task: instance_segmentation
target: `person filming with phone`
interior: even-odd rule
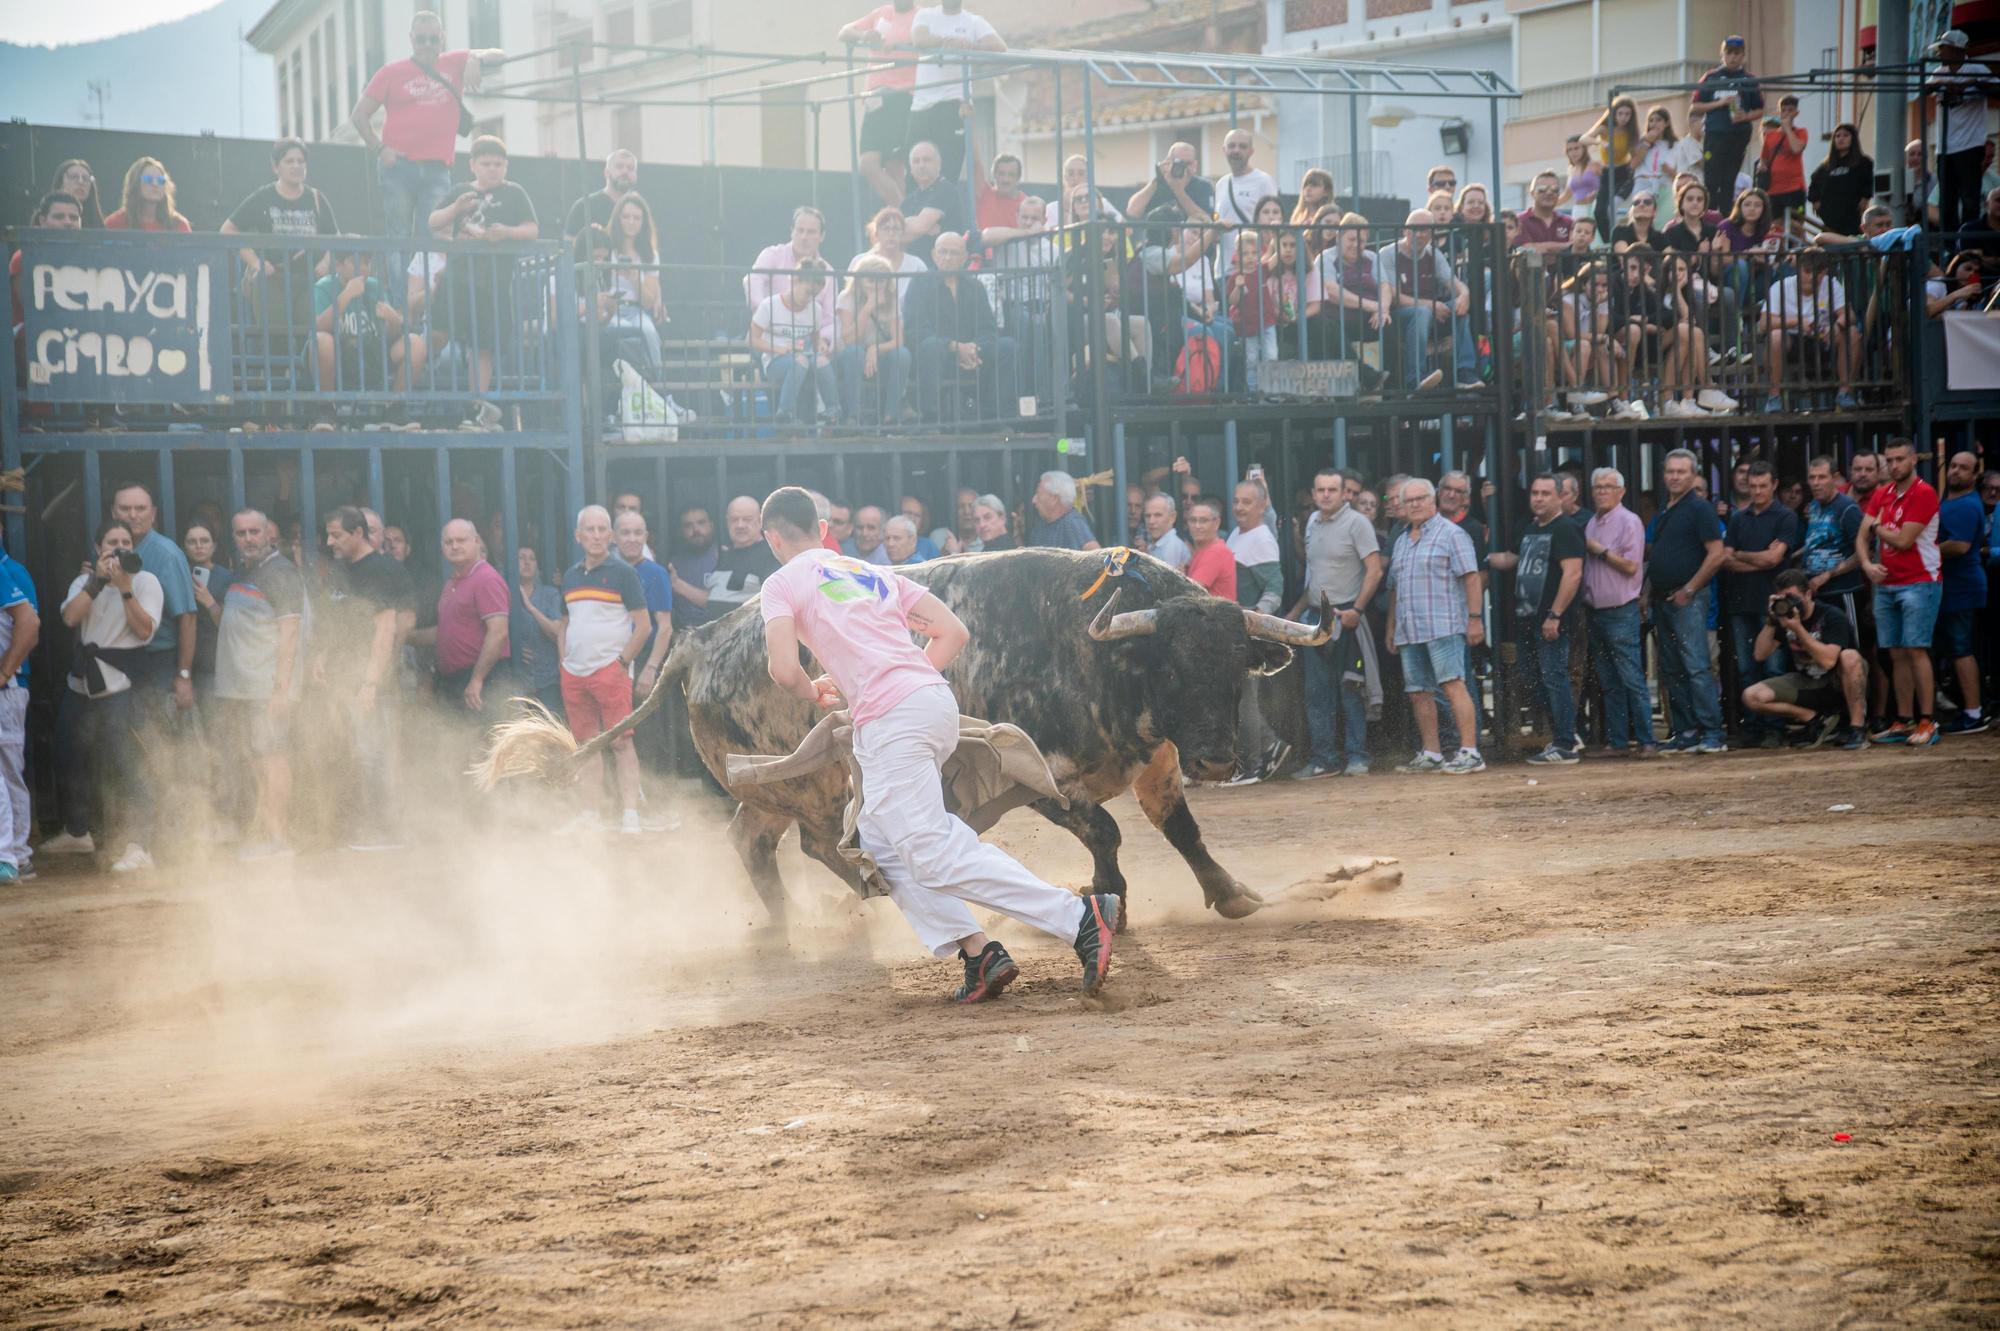
[[[125,841],[122,855],[109,867],[120,874],[154,867],[144,843],[152,825],[152,803],[137,737],[132,676],[143,672],[144,651],[158,629],[165,601],[163,585],[136,554],[132,532],[123,522],[111,522],[97,532],[97,560],[74,579],[60,609],[64,624],[80,632],[75,657],[58,710],[56,746],[58,789],[64,832],[43,845],[45,853],[94,853],[97,832],[110,836],[114,819]]]
[[[1805,727],[1795,741],[1797,747],[1814,748],[1832,739],[1848,750],[1864,747],[1866,664],[1859,652],[1855,626],[1836,605],[1815,601],[1811,575],[1799,568],[1779,573],[1767,602],[1766,617],[1753,645],[1754,658],[1761,663],[1784,645],[1795,669],[1748,686],[1742,693],[1743,705],[1750,710]]]

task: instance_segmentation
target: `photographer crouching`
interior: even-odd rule
[[[1830,739],[1847,750],[1864,748],[1866,663],[1859,652],[1855,626],[1836,605],[1815,602],[1809,573],[1794,569],[1779,574],[1774,581],[1775,593],[1768,599],[1766,617],[1753,645],[1753,656],[1761,664],[1782,646],[1788,648],[1795,670],[1748,686],[1742,693],[1743,706],[1759,714],[1780,718],[1804,727],[1795,747],[1816,748]]]

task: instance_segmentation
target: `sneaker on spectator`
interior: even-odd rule
[[[1612,421],[1645,421],[1650,419],[1650,414],[1641,402],[1615,398],[1606,419]]]
[[[1340,768],[1314,763],[1309,763],[1290,774],[1290,779],[1297,781],[1304,781],[1341,775]]]
[[[1231,788],[1248,786],[1257,784],[1264,780],[1264,775],[1261,770],[1254,768],[1240,770],[1235,776],[1218,783],[1224,788]]]
[[[1458,389],[1464,391],[1478,390],[1485,387],[1484,382],[1477,378],[1466,378],[1460,377],[1455,380],[1455,384]]]
[[[1697,743],[1694,739],[1676,735],[1659,746],[1657,752],[1661,755],[1682,756],[1696,752]]]
[[[1587,413],[1567,411],[1555,406],[1544,407],[1543,415],[1546,420],[1555,423],[1571,422],[1587,418]]]
[[[1573,390],[1568,393],[1568,400],[1572,408],[1579,410],[1604,403],[1609,399],[1609,394],[1598,390]]]
[[[1845,411],[1857,410],[1859,406],[1858,400],[1854,392],[1850,390],[1841,390],[1835,394],[1835,409]]]
[[[1704,740],[1697,745],[1694,752],[1701,755],[1715,755],[1729,752],[1729,747],[1726,742],[1719,740]]]
[[[1907,744],[1912,747],[1926,747],[1935,746],[1939,741],[1939,728],[1931,717],[1923,717],[1908,732]]]
[[[0,860],[0,887],[17,885],[21,880],[21,876],[15,865]]]
[[[1628,404],[1629,419],[1640,421],[1646,421],[1652,419],[1652,414],[1643,401],[1635,399]]]
[[[1852,726],[1842,726],[1836,735],[1834,742],[1843,750],[1856,751],[1865,748],[1868,742],[1864,729]]]
[[[1418,385],[1419,391],[1426,391],[1436,388],[1442,383],[1444,376],[1442,369],[1434,369],[1421,380]]]
[[[1965,712],[1961,711],[1950,720],[1939,726],[1940,733],[1946,735],[1960,735],[1982,733],[1989,729],[1990,721],[1983,713],[1977,718],[1968,717]]]
[[[1419,751],[1410,761],[1398,766],[1396,770],[1402,773],[1429,773],[1441,771],[1445,765],[1442,756]]]
[[[1838,715],[1828,714],[1806,724],[1794,738],[1794,747],[1807,750],[1820,748],[1843,727]]]
[[[1711,413],[1729,413],[1737,411],[1740,405],[1738,400],[1713,387],[1700,390],[1695,399],[1698,406]]]
[[[1559,747],[1551,743],[1543,751],[1527,756],[1526,762],[1535,765],[1574,765],[1580,760],[1578,751]]]
[[[623,811],[619,828],[620,833],[624,835],[640,835],[644,830],[637,810],[629,808]]]
[[[1371,774],[1367,760],[1363,758],[1356,758],[1349,761],[1340,773],[1344,777],[1365,777]]]
[[[1869,732],[1869,742],[1877,744],[1902,744],[1909,740],[1911,729],[1910,723],[1898,720],[1891,722],[1886,722]]]
[[[43,840],[37,848],[42,854],[75,854],[90,855],[95,853],[96,849],[93,836],[87,832],[79,836],[61,832],[54,836]]]
[[[1453,757],[1445,762],[1440,770],[1447,774],[1468,774],[1483,771],[1487,768],[1478,750],[1460,749]]]
[[[502,424],[504,417],[499,407],[492,403],[482,400],[475,403],[471,420],[479,427],[486,430],[498,430]]]
[[[122,874],[140,871],[151,870],[155,867],[154,860],[144,848],[137,843],[128,843],[122,856],[109,867],[114,874]]]
[[[1767,414],[1782,414],[1784,409],[1781,395],[1773,393],[1766,396],[1763,406],[1763,412]]]

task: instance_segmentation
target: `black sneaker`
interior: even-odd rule
[[[1843,726],[1839,716],[1829,714],[1815,719],[1797,731],[1792,740],[1792,747],[1803,750],[1816,749],[1827,743]]]
[[[1084,914],[1073,947],[1084,967],[1084,994],[1095,995],[1108,976],[1112,956],[1113,940],[1119,921],[1123,902],[1112,893],[1083,896]]]
[[[999,997],[1005,986],[1018,976],[1018,967],[999,941],[990,941],[977,957],[967,957],[961,949],[960,955],[965,965],[965,981],[952,995],[954,1003],[967,1004],[986,1001]]]
[[[1834,742],[1842,749],[1852,751],[1860,750],[1866,747],[1868,742],[1866,734],[1861,728],[1852,726],[1843,726],[1835,737]]]

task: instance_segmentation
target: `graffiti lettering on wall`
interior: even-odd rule
[[[32,241],[24,247],[25,344],[29,398],[48,402],[210,402],[227,393],[226,375],[219,370],[228,345],[225,290],[216,281],[214,256],[150,253],[139,259],[125,246],[92,252],[88,244],[65,243],[60,252],[37,251]]]

